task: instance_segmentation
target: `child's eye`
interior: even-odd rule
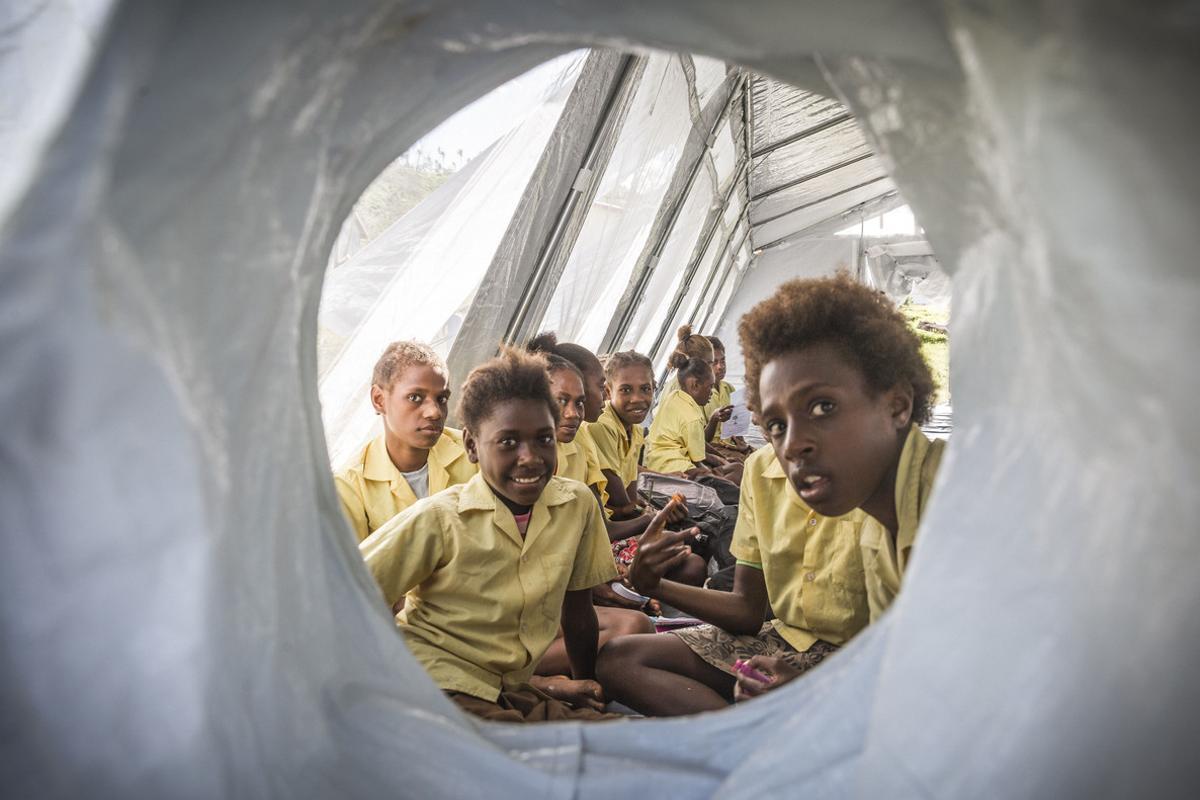
[[[822,417],[827,416],[832,413],[837,408],[834,402],[826,400],[817,400],[810,407],[810,415],[813,417]]]
[[[439,395],[438,400],[439,405],[444,406],[448,405],[449,395],[444,393],[443,395]]]
[[[420,404],[424,399],[422,395],[413,393],[415,394],[410,394],[407,398],[411,402],[416,404]]]
[[[543,445],[547,445],[551,444],[555,442],[555,436],[550,434],[544,434],[539,437],[539,442]]]
[[[516,447],[517,443],[516,439],[512,437],[505,437],[498,441],[500,446],[507,448],[511,448]]]
[[[777,438],[783,436],[786,431],[786,424],[780,420],[772,420],[766,423],[765,429],[772,438]]]

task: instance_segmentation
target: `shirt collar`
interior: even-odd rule
[[[682,398],[683,401],[689,409],[693,409],[698,412],[702,411],[701,407],[692,396],[688,394],[682,388],[678,388],[673,394]]]
[[[364,462],[363,477],[368,480],[386,482],[390,482],[400,477],[400,472],[391,460],[386,448],[385,436],[381,435],[368,444]]]
[[[368,480],[386,482],[394,482],[402,477],[400,470],[393,463],[387,451],[385,435],[381,435],[369,443],[364,460],[363,477]],[[430,476],[446,474],[448,466],[461,458],[466,458],[466,454],[461,445],[445,429],[429,453],[427,464],[430,468]]]
[[[932,476],[924,474],[927,461],[940,455],[942,444],[934,445],[914,422],[910,428],[897,466],[895,496],[898,527],[896,540],[898,549],[903,550],[912,547],[922,513],[922,497],[928,495],[928,487],[923,484],[932,481]],[[936,468],[936,462],[930,466]]]
[[[476,510],[497,510],[501,504],[493,491],[486,481],[482,473],[478,473],[466,483],[459,497],[458,508],[459,513]],[[552,478],[534,505],[534,509],[540,505],[551,507],[561,505],[569,501],[574,497],[564,480]]]

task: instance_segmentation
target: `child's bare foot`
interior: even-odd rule
[[[530,680],[534,686],[553,698],[579,708],[589,708],[602,712],[607,702],[601,685],[594,680],[577,680],[559,674],[559,676],[535,676]]]

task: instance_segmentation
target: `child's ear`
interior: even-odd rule
[[[611,384],[606,380],[604,384],[603,399],[605,401],[611,401],[612,394],[611,393]]]
[[[384,414],[386,396],[384,390],[377,385],[372,384],[370,388],[370,397],[372,406],[378,415]]]
[[[470,462],[476,465],[479,460],[478,458],[477,445],[474,437],[468,429],[463,429],[463,443]]]
[[[901,382],[888,391],[888,406],[893,423],[898,430],[906,430],[911,423],[913,408],[913,392],[911,386],[905,382]]]

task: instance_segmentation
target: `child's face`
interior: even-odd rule
[[[654,400],[653,376],[650,370],[643,366],[632,365],[619,369],[614,373],[612,381],[609,385],[610,401],[617,416],[625,423],[631,425],[639,425],[643,423]]]
[[[427,451],[437,443],[445,425],[449,395],[446,372],[440,368],[429,365],[413,365],[403,369],[387,391],[377,385],[371,385],[371,404],[382,417],[389,437],[410,448]]]
[[[859,507],[870,513],[882,504],[894,504],[894,475],[911,416],[912,392],[899,386],[873,397],[860,370],[833,344],[820,344],[773,359],[764,366],[759,381],[762,426],[794,489],[811,508],[824,516],[839,516]]]
[[[603,411],[605,396],[605,379],[603,369],[598,360],[593,363],[587,369],[582,371],[586,398],[584,420],[590,423],[597,421]]]
[[[560,419],[556,432],[557,441],[564,443],[572,442],[576,436],[580,425],[584,420],[586,409],[585,389],[579,375],[567,369],[559,369],[551,374],[551,391],[560,409]]]
[[[703,407],[710,401],[714,385],[714,376],[712,371],[708,370],[702,377],[688,377],[683,382],[683,387],[686,393],[692,397],[698,405]]]
[[[712,365],[714,376],[714,383],[719,382],[725,378],[726,372],[726,352],[722,349],[714,348],[714,352],[715,356]]]
[[[478,431],[464,431],[464,444],[471,461],[478,464],[481,474],[495,493],[517,506],[533,506],[556,469],[557,454],[554,418],[549,407],[540,400],[520,399],[498,403],[491,414],[478,424]]]

